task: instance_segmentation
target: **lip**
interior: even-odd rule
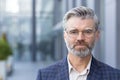
[[[80,48],[84,48],[86,46],[84,45],[77,45],[74,47]]]

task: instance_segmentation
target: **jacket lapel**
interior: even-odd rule
[[[60,65],[60,68],[58,76],[59,78],[57,79],[62,80],[69,80],[68,67],[67,58],[64,59],[64,61],[63,59],[59,65]]]
[[[87,78],[87,80],[101,80],[100,75],[99,69],[100,67],[100,62],[98,61],[93,57],[92,58],[91,67],[90,68],[90,72]]]
[[[89,74],[87,78],[87,80],[101,80],[101,78],[100,74],[99,69],[101,66],[99,61],[98,61],[93,57],[92,56],[92,60]],[[67,59],[68,58],[66,58],[62,60],[59,65],[60,66],[58,76],[58,80],[69,80],[68,66]]]

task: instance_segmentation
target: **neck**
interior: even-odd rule
[[[70,53],[68,54],[68,58],[70,62],[70,63],[78,72],[82,72],[87,66],[91,58],[91,54],[87,56],[82,58],[74,55]]]

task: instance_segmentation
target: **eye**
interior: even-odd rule
[[[93,30],[89,29],[88,30],[84,30],[83,33],[88,34],[94,33],[93,32]]]
[[[78,34],[78,31],[76,30],[72,30],[68,33],[73,34]]]

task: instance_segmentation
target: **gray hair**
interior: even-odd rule
[[[66,22],[72,17],[77,16],[75,17],[80,17],[82,19],[88,19],[89,18],[94,20],[95,22],[95,27],[97,31],[99,27],[99,23],[100,23],[96,15],[93,10],[87,7],[81,6],[79,7],[77,7],[72,9],[66,13],[63,19],[63,27],[65,31],[66,27]]]

